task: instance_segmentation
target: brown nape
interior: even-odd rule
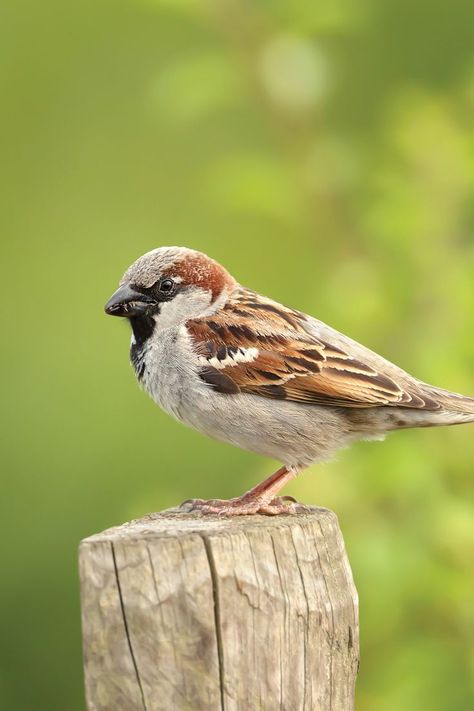
[[[234,278],[218,263],[204,255],[198,254],[188,257],[184,260],[178,262],[164,272],[164,276],[177,277],[181,278],[183,285],[193,285],[212,292],[212,302],[221,294],[223,290],[232,291],[236,285]]]

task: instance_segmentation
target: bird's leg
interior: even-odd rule
[[[199,511],[205,514],[216,514],[226,516],[242,515],[260,513],[268,515],[276,515],[282,513],[289,513],[308,512],[310,508],[299,503],[290,497],[275,497],[282,488],[298,474],[298,468],[290,466],[284,466],[262,482],[239,497],[228,500],[204,500],[198,499],[186,501],[181,505],[191,511]]]

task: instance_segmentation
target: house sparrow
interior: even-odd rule
[[[132,328],[131,359],[139,382],[158,405],[175,418],[210,436],[280,461],[283,466],[268,479],[235,500],[192,500],[190,509],[226,515],[294,513],[305,508],[289,497],[276,497],[281,488],[311,463],[331,458],[336,451],[359,439],[382,439],[388,432],[398,429],[474,422],[474,399],[426,385],[388,361],[315,318],[282,305],[240,285],[222,266],[202,253],[182,247],[160,247],[142,256],[126,271],[118,289],[105,306],[106,314],[128,318]]]

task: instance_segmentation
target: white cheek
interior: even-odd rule
[[[211,293],[197,288],[196,289],[177,294],[171,301],[161,303],[160,308],[160,313],[153,316],[157,326],[157,330],[162,330],[174,326],[187,320],[203,314],[209,307],[211,300]]]

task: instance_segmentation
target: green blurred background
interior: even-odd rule
[[[82,0],[78,2],[4,0],[0,9],[2,312],[1,625],[0,707],[8,711],[76,711],[84,709],[76,552],[81,537],[190,497],[235,496],[271,472],[274,463],[208,440],[168,419],[137,387],[128,360],[127,324],[103,316],[103,305],[130,261],[154,246],[176,244],[202,249],[224,263],[242,283],[318,316],[428,381],[474,394],[474,6],[471,0],[297,0]],[[456,711],[474,708],[474,429],[468,427],[396,433],[384,443],[360,443],[328,465],[315,467],[287,490],[296,497],[333,508],[340,518],[361,600],[362,655],[357,711]]]

